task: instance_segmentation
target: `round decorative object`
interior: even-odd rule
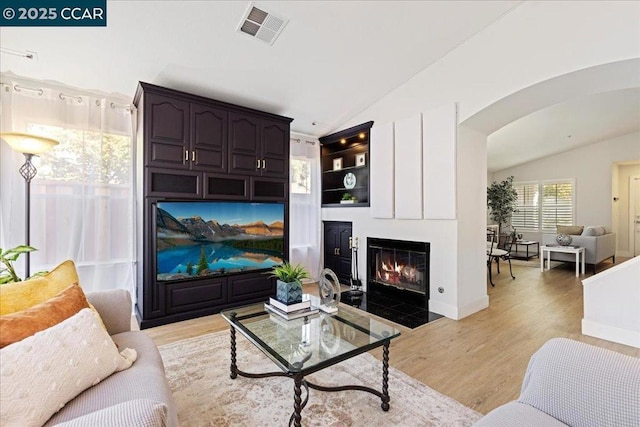
[[[323,352],[330,356],[336,354],[340,346],[340,342],[341,342],[339,325],[337,321],[332,317],[323,314],[320,324],[320,347]]]
[[[328,307],[337,307],[340,300],[341,289],[339,281],[336,275],[331,269],[325,268],[321,272],[318,282],[321,304]]]
[[[562,234],[558,234],[556,237],[556,241],[559,245],[564,246],[570,245],[572,242],[572,238],[570,235]]]
[[[344,176],[343,183],[345,188],[348,189],[353,189],[356,185],[356,176],[352,173],[348,173]]]

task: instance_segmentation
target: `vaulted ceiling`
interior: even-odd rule
[[[272,46],[237,31],[241,19],[251,4],[247,1],[163,1],[108,1],[108,27],[62,28],[32,27],[0,27],[0,46],[5,50],[36,52],[36,59],[30,60],[11,54],[1,53],[0,70],[31,78],[57,81],[67,85],[133,97],[138,81],[145,81],[295,118],[291,130],[313,136],[321,136],[340,129],[350,119],[473,36],[509,13],[520,1],[265,1],[252,4],[289,22]],[[555,124],[548,117],[542,114],[522,122],[527,135],[518,134],[517,128],[506,129],[499,140],[550,140],[546,134],[537,135],[536,120],[545,120],[545,131]],[[571,105],[552,114],[569,114],[576,127],[580,125]],[[565,127],[558,127],[562,134],[577,133]],[[608,100],[607,111],[615,109],[613,98]],[[502,167],[514,163],[501,158],[498,164]],[[591,114],[600,114],[595,107]],[[619,101],[629,100],[620,95]]]

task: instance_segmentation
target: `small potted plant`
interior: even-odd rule
[[[0,247],[0,284],[19,282],[23,280],[17,275],[12,263],[18,260],[18,259],[22,254],[32,252],[38,250],[30,246],[24,245],[14,247],[5,250]],[[43,275],[48,272],[44,271],[33,274],[31,277],[35,277]]]
[[[276,299],[281,302],[287,305],[302,302],[302,284],[301,279],[310,278],[309,274],[303,266],[299,264],[294,265],[286,261],[279,265],[274,266],[271,273],[271,277],[277,278],[277,290]]]
[[[356,198],[349,193],[344,193],[340,202],[342,204],[350,204],[355,203],[356,199]]]

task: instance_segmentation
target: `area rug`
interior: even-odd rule
[[[229,331],[222,331],[161,346],[160,350],[177,407],[180,426],[287,426],[293,409],[293,380],[281,377],[254,379],[241,377],[231,380],[229,376],[230,353]],[[470,426],[482,415],[391,367],[389,373],[390,411],[384,412],[380,407],[381,399],[369,393],[357,391],[325,392],[311,389],[309,401],[302,412],[302,426],[371,426],[390,425],[413,426]],[[306,378],[315,383],[323,385],[364,385],[380,389],[382,378],[382,362],[366,353],[313,374]],[[237,363],[240,370],[256,373],[278,371],[277,367],[252,344],[238,334],[237,345]],[[389,357],[393,360],[393,345]]]

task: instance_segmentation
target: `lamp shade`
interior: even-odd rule
[[[4,140],[15,150],[22,153],[37,155],[48,151],[55,146],[59,144],[59,142],[53,139],[40,136],[21,133],[0,133],[0,138]]]

